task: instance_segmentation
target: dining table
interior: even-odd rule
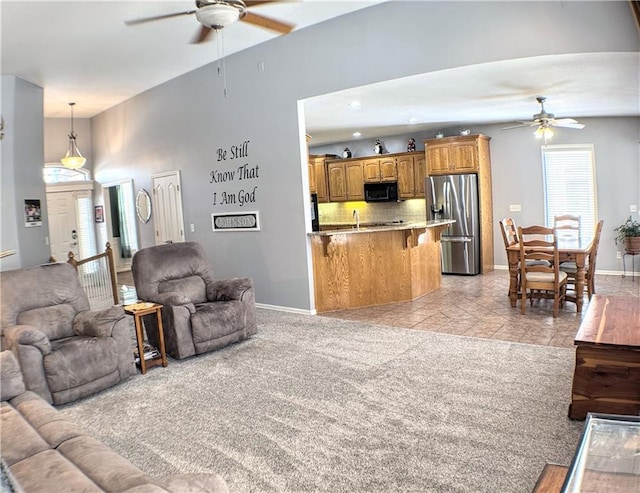
[[[572,261],[576,263],[576,277],[575,281],[576,301],[577,312],[580,313],[582,310],[585,281],[586,261],[592,246],[594,238],[591,236],[584,236],[568,235],[566,236],[558,236],[557,240],[559,259],[560,263]],[[506,248],[507,253],[510,279],[509,288],[509,295],[511,306],[516,307],[519,296],[518,285],[520,254],[520,244],[516,243]]]

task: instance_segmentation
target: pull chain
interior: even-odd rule
[[[224,31],[221,27],[221,29],[216,29],[216,34],[219,34],[218,39],[217,47],[218,53],[218,77],[222,76],[223,78],[224,97],[227,98],[227,92],[226,69],[225,59],[224,40]]]

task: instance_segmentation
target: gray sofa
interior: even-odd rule
[[[166,492],[183,493],[209,492],[214,493],[228,493],[227,483],[217,474],[189,474],[177,475],[158,480],[151,478],[127,460],[61,416],[58,411],[36,394],[26,390],[18,363],[11,351],[1,351],[0,356],[1,375],[0,388],[1,396],[0,419],[0,448],[2,456],[2,490],[29,493],[83,492],[142,493]]]
[[[201,245],[195,242],[186,242],[159,245],[142,249],[134,255],[132,262],[132,272],[138,297],[142,300],[162,304],[162,320],[167,353],[174,358],[179,359],[214,350],[249,337],[257,332],[254,289],[252,280],[247,278],[214,279],[213,269]],[[158,347],[158,332],[156,319],[150,316],[145,322],[149,342]]]
[[[75,269],[65,262],[2,272],[0,276],[1,309],[0,326],[2,337],[2,349],[10,349],[15,353],[23,371],[26,388],[38,394],[48,402],[58,405],[82,398],[114,385],[136,372],[133,355],[131,325],[120,305],[105,310],[91,311],[86,293],[81,286]]]

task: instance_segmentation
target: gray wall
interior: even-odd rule
[[[42,176],[43,154],[43,89],[33,84],[12,76],[2,76],[2,114],[5,124],[4,137],[1,144],[1,166],[0,181],[2,212],[1,222],[0,251],[16,250],[18,254],[0,259],[0,271],[35,265],[49,261],[50,250],[47,243],[49,235],[44,185]],[[41,226],[25,228],[24,213],[24,199],[40,199],[43,220]]]
[[[556,129],[552,144],[594,144],[596,169],[597,219],[605,220],[598,256],[598,271],[623,271],[621,260],[616,259],[616,252],[622,248],[615,245],[613,229],[626,220],[630,213],[628,207],[632,204],[640,206],[640,171],[638,151],[638,140],[640,136],[640,118],[583,118],[579,120],[587,126],[582,130]],[[497,266],[506,268],[507,262],[501,235],[498,228],[498,221],[505,217],[513,217],[518,225],[544,224],[544,203],[541,146],[528,128],[505,131],[501,130],[504,125],[479,125],[470,127],[473,133],[480,133],[490,136],[493,188],[495,262]],[[360,140],[313,147],[309,151],[314,154],[340,154],[346,145],[355,153],[354,157],[372,155],[374,140]],[[388,152],[405,152],[408,137],[416,138],[416,149],[424,150],[423,140],[434,137],[433,132],[398,135],[384,139]],[[510,204],[522,205],[522,212],[509,212]],[[444,130],[445,135],[457,135],[458,127]],[[632,264],[627,259],[628,269]]]
[[[223,95],[222,81],[212,64],[161,85],[91,119],[95,179],[101,183],[132,176],[136,187],[150,188],[152,173],[178,169],[182,171],[185,223],[194,225],[195,233],[187,233],[187,239],[201,242],[211,257],[218,276],[247,276],[255,279],[257,302],[303,310],[312,309],[308,240],[306,234],[307,183],[303,125],[298,124],[297,100],[355,86],[451,67],[497,60],[559,53],[637,50],[638,34],[627,2],[468,2],[388,2],[284,36],[227,58],[228,98]],[[262,227],[261,232],[211,233],[211,212],[260,210]],[[233,171],[240,165],[259,166],[259,178],[215,184],[208,183],[211,171]],[[250,190],[256,187],[256,202],[244,206],[219,204],[221,194]],[[249,140],[249,155],[242,159],[217,161],[217,149],[228,150]],[[151,223],[140,227],[142,246],[153,245],[153,228]],[[265,72],[256,71],[259,61],[264,62]],[[213,204],[214,192],[219,202]]]

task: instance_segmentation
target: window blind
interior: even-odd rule
[[[554,216],[562,214],[580,215],[581,231],[584,236],[593,237],[597,218],[597,202],[595,182],[595,168],[593,144],[584,145],[550,145],[542,147],[542,158],[544,182],[545,204],[545,220],[547,227],[554,227]]]

